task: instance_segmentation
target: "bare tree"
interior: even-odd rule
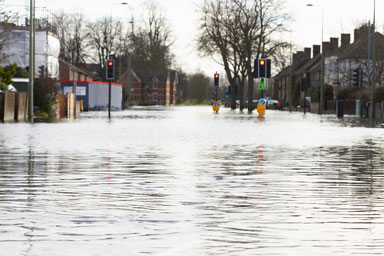
[[[287,14],[280,11],[284,1],[276,0],[206,0],[200,9],[202,15],[198,43],[198,48],[200,52],[215,58],[220,57],[222,61],[218,62],[223,65],[228,79],[232,87],[236,88],[236,82],[239,86],[240,109],[244,109],[244,104],[243,91],[245,82],[248,81],[248,102],[252,102],[253,98],[253,87],[254,87],[252,74],[253,68],[253,60],[262,57],[268,57],[272,58],[280,53],[280,49],[288,46],[289,44],[278,39],[277,35],[281,32],[285,31],[287,22],[291,17]],[[252,112],[252,104],[249,104],[248,110]]]
[[[171,47],[173,43],[171,36],[171,31],[169,23],[168,23],[164,12],[156,2],[151,1],[147,3],[144,18],[142,25],[134,27],[135,20],[132,21],[132,29],[128,37],[130,38],[129,51],[132,52],[132,63],[133,67],[145,76],[157,71],[169,69],[172,65],[174,56],[171,52]]]
[[[80,63],[84,63],[87,56],[87,48],[85,42],[86,38],[84,16],[82,13],[69,14],[61,12],[54,15],[53,30],[58,34],[60,42],[60,57],[67,59],[73,64],[77,65]]]
[[[98,72],[101,77],[104,77],[105,71],[105,62],[107,58],[114,54],[118,53],[121,47],[122,33],[122,25],[120,21],[113,22],[110,17],[105,17],[95,22],[87,24],[87,38],[88,46],[92,52],[90,58],[99,65],[99,72]]]

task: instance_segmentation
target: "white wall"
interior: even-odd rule
[[[49,32],[47,31],[36,31],[35,38],[35,77],[39,77],[39,67],[44,65],[47,70],[50,77],[58,78],[59,74],[59,62],[60,44],[59,39]],[[9,38],[5,44],[2,52],[7,53],[7,58],[0,63],[3,67],[4,66],[15,63],[20,67],[24,68],[29,66],[29,31],[25,30],[14,30],[9,33]]]

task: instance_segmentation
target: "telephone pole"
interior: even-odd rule
[[[30,19],[29,44],[29,84],[28,88],[29,94],[28,117],[29,122],[33,122],[33,94],[35,66],[35,0],[30,0]]]

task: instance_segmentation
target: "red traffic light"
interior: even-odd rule
[[[264,60],[260,60],[259,63],[260,66],[264,66],[265,65],[265,61]]]
[[[111,67],[113,66],[113,61],[108,61],[107,65]]]
[[[215,78],[219,78],[219,74],[215,74],[214,77]]]
[[[215,95],[218,93],[216,92],[212,93]]]

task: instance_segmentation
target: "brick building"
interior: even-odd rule
[[[82,68],[77,67],[74,65],[62,59],[59,59],[59,80],[74,80],[76,77],[76,80],[81,81],[94,81],[98,79],[93,74]]]
[[[354,41],[352,44],[350,34],[341,34],[341,42],[339,46],[339,38],[330,38],[330,42],[322,42],[322,46],[324,57],[324,84],[331,85],[335,94],[341,89],[352,87],[352,74],[355,69],[359,68],[361,80],[359,84],[359,88],[367,88],[368,82],[368,66],[373,69],[372,62],[368,65],[368,26],[364,25],[354,30]],[[319,45],[314,45],[311,56],[310,48],[306,48],[302,51],[293,54],[292,59],[292,64],[281,71],[274,77],[274,98],[279,100],[286,105],[289,103],[289,95],[292,95],[293,104],[298,104],[300,100],[304,98],[303,78],[309,78],[307,91],[312,85],[320,85],[321,81],[321,54]],[[384,72],[380,72],[379,66],[383,66],[384,58],[380,57],[384,51],[384,36],[377,32],[373,34],[376,42],[376,72],[375,76],[376,86],[380,86],[382,81],[384,81]]]
[[[274,98],[279,100],[284,105],[289,105],[289,99],[291,94],[292,96],[293,104],[299,104],[299,100],[305,96],[305,90],[309,89],[307,85],[304,83],[304,79],[310,79],[310,85],[320,84],[320,66],[321,62],[320,45],[313,45],[313,48],[306,48],[305,47],[303,51],[299,51],[293,54],[292,59],[292,64],[281,71],[274,77]]]
[[[126,91],[126,97],[130,99],[132,105],[153,105],[172,106],[176,105],[176,95],[178,80],[177,71],[168,71],[164,72],[155,72],[149,76],[144,74],[140,76],[133,72],[131,74],[131,87],[129,91],[127,72],[123,74],[122,78],[118,81],[123,84]],[[147,78],[140,78],[145,77]]]

